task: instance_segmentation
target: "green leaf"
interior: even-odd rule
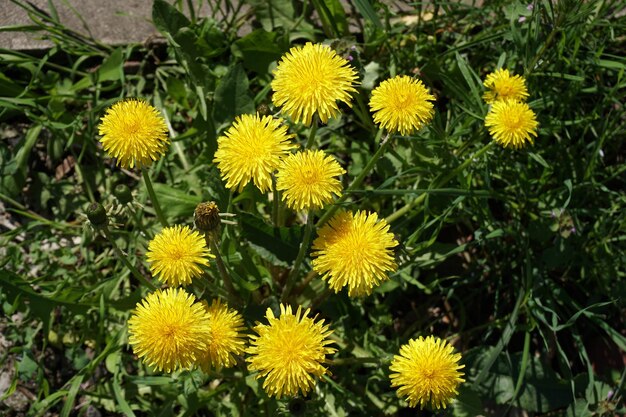
[[[99,68],[96,74],[96,82],[110,81],[114,81],[122,79],[124,74],[123,69],[123,61],[122,48],[117,48],[103,63]]]
[[[128,381],[138,386],[138,387],[145,386],[156,386],[171,385],[173,380],[170,376],[147,376],[137,377],[129,376]]]
[[[155,0],[153,4],[152,13],[152,18],[155,25],[160,32],[164,34],[169,33],[174,36],[182,27],[188,27],[191,23],[188,18],[184,15],[176,8],[164,0]]]
[[[105,363],[106,368],[111,374],[115,374],[118,373],[120,368],[122,356],[120,351],[115,351],[106,356]]]
[[[257,29],[244,37],[236,41],[232,46],[233,54],[242,58],[244,67],[260,74],[264,74],[268,72],[268,67],[270,63],[279,59],[282,54],[287,50],[279,41],[283,38],[278,38],[278,33],[274,32],[268,32],[263,29]]]
[[[529,358],[523,379],[519,376],[522,359],[522,352],[511,355],[503,351],[497,358],[490,370],[486,374],[486,378],[481,382],[475,383],[473,387],[483,396],[494,399],[496,403],[501,404],[514,405],[528,411],[540,413],[545,413],[567,407],[574,401],[571,385],[566,381],[559,378],[547,364],[542,363],[540,357]],[[478,369],[482,369],[496,350],[492,347],[478,355],[472,362],[472,372]],[[522,380],[517,398],[513,397],[517,380]]]
[[[249,83],[248,78],[241,64],[237,64],[229,70],[225,76],[219,82],[215,91],[215,100],[213,116],[216,126],[220,126],[226,123],[230,123],[238,115],[246,113],[253,113],[255,109],[253,100],[249,93]]]
[[[480,415],[485,411],[479,395],[474,391],[465,385],[461,385],[458,390],[460,392],[452,404],[452,414],[456,417],[472,417]]]
[[[0,96],[11,97],[16,97],[21,95],[32,96],[32,92],[28,91],[24,91],[24,89],[19,86],[16,82],[5,75],[4,73],[0,72]]]
[[[296,259],[302,238],[302,227],[296,226],[288,228],[286,227],[275,227],[268,224],[258,217],[247,213],[241,213],[238,217],[242,230],[243,236],[256,248],[260,255],[269,260],[282,265],[289,265]]]
[[[45,325],[44,330],[46,335],[49,331],[50,315],[53,309],[60,306],[68,308],[71,311],[78,314],[85,314],[91,305],[65,301],[57,298],[47,297],[36,292],[32,289],[31,285],[20,276],[4,268],[0,268],[0,282],[2,289],[8,296],[9,300],[13,300],[17,297],[20,297],[21,301],[28,305],[33,313],[39,317]]]
[[[0,184],[0,190],[12,196],[18,195],[25,183],[28,174],[27,165],[31,151],[38,139],[42,129],[42,125],[36,123],[26,132],[24,140],[22,141],[14,159],[4,166],[1,167],[2,178]]]
[[[60,414],[61,417],[69,417],[71,412],[74,407],[74,403],[79,390],[81,384],[85,376],[82,374],[78,374],[73,377],[71,381],[70,388],[65,399],[63,408]]]
[[[249,0],[248,3],[252,6],[257,19],[265,30],[269,32],[273,32],[280,27],[285,28],[289,35],[290,40],[300,38],[305,38],[315,42],[315,30],[311,24],[295,15],[295,10],[292,0]]]
[[[185,102],[188,93],[187,88],[185,82],[175,77],[169,77],[166,81],[167,94],[178,103],[185,106]]]
[[[383,29],[383,26],[377,14],[369,0],[356,0],[354,4],[356,8],[359,12],[365,19],[367,21],[373,24],[376,28]]]
[[[482,89],[481,82],[480,78],[466,61],[466,60],[462,58],[460,54],[456,53],[455,55],[458,67],[466,82],[469,87],[472,94],[473,98],[479,107],[482,103],[481,94]]]
[[[312,0],[313,5],[317,12],[320,18],[324,32],[330,38],[338,38],[346,34],[348,27],[345,12],[341,3],[337,0]]]
[[[380,75],[380,64],[374,61],[373,61],[364,66],[364,71],[365,71],[361,85],[362,89],[371,90],[375,87],[376,82]]]
[[[194,195],[161,183],[154,183],[153,187],[162,209],[167,218],[186,217],[191,218],[196,207],[202,200],[201,196]]]
[[[134,417],[135,415],[125,398],[125,393],[121,386],[121,382],[115,377],[112,383],[114,393],[118,406],[120,410],[125,416],[130,417]]]

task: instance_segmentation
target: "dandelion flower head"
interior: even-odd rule
[[[117,158],[117,164],[124,168],[128,168],[148,166],[159,158],[166,152],[169,142],[167,124],[159,111],[143,100],[133,99],[128,99],[117,102],[109,108],[101,119],[99,127],[99,134],[103,136],[100,140],[105,151],[111,156]]]
[[[318,209],[331,202],[334,194],[339,196],[343,186],[337,177],[345,172],[334,158],[319,150],[306,150],[292,154],[285,158],[280,166],[276,177],[277,181],[277,189],[283,191],[282,199],[286,202],[287,206],[294,210],[301,210]]]
[[[134,353],[148,365],[161,371],[172,372],[178,369],[190,369],[206,349],[210,335],[208,314],[202,304],[195,302],[195,296],[188,293],[181,289],[169,288],[163,291],[158,290],[150,294],[138,304],[128,323],[129,329],[129,342],[132,346]]]
[[[214,257],[207,248],[205,240],[197,231],[193,231],[187,226],[176,225],[172,227],[166,227],[150,241],[146,255],[152,274],[161,281],[171,286],[189,285],[193,279],[200,276],[203,272],[201,266],[208,266],[210,258]]]
[[[317,113],[321,122],[327,123],[329,118],[334,117],[339,114],[338,101],[351,105],[351,93],[356,91],[355,86],[357,78],[357,72],[349,65],[349,61],[339,56],[327,45],[309,43],[303,46],[295,46],[283,56],[273,74],[274,78],[271,85],[274,92],[272,99],[274,105],[281,107],[283,112],[296,122],[301,122],[306,125],[310,125],[314,114]]]
[[[506,100],[510,99],[520,101],[524,101],[529,95],[526,88],[525,79],[519,75],[511,75],[507,69],[498,69],[492,73],[488,74],[484,82],[484,86],[488,89],[482,96],[486,103],[491,104],[501,100]]]
[[[498,101],[492,104],[491,108],[485,119],[485,125],[488,129],[490,134],[496,142],[505,147],[510,147],[518,149],[526,145],[527,142],[532,144],[533,140],[532,136],[537,137],[537,129],[538,125],[535,114],[526,103],[512,100]]]
[[[335,353],[335,349],[327,346],[333,342],[327,338],[332,332],[323,320],[317,321],[308,317],[309,308],[303,314],[299,306],[294,316],[290,306],[280,305],[280,318],[275,317],[271,309],[267,309],[266,316],[268,324],[257,323],[254,330],[258,335],[251,335],[251,343],[247,351],[250,356],[246,359],[250,370],[259,372],[257,378],[264,378],[263,387],[269,395],[279,398],[283,395],[294,396],[300,392],[305,396],[315,384],[316,380],[329,371],[323,365],[326,355]]]
[[[295,135],[287,133],[287,126],[282,124],[280,120],[269,116],[249,115],[245,114],[236,118],[232,126],[218,140],[218,146],[214,160],[228,188],[237,188],[240,193],[251,180],[262,193],[271,188],[272,174],[278,166],[282,158],[296,146],[289,140]]]
[[[453,347],[444,340],[431,336],[425,338],[412,339],[400,348],[400,355],[395,355],[390,368],[394,372],[390,376],[392,382],[391,387],[398,387],[397,394],[408,402],[410,407],[415,407],[419,403],[421,408],[430,403],[430,407],[438,409],[446,407],[458,393],[457,388],[464,380],[462,379],[463,373],[458,370],[465,366],[459,364],[462,355],[453,352]]]
[[[373,115],[374,122],[391,133],[399,132],[403,135],[408,135],[420,129],[431,121],[434,115],[434,107],[432,101],[436,100],[420,80],[407,76],[396,76],[383,82],[373,90],[369,105]]]
[[[343,212],[336,215],[318,231],[318,236],[313,243],[312,263],[313,269],[321,275],[335,292],[339,292],[343,287],[348,286],[348,296],[362,296],[371,294],[373,289],[388,278],[387,273],[397,270],[393,248],[398,245],[393,234],[389,232],[389,226],[384,219],[379,219],[377,214],[360,211],[355,214],[348,212]]]
[[[213,369],[229,368],[236,364],[235,356],[243,353],[245,344],[245,340],[243,335],[244,323],[242,316],[235,310],[229,308],[219,300],[215,299],[210,306],[204,300],[202,303],[208,313],[209,321],[210,336],[207,342],[207,348],[199,359],[198,363],[204,372],[208,373]]]

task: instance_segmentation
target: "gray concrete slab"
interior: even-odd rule
[[[32,21],[25,9],[14,3],[14,1],[25,4],[29,3],[50,14],[49,1],[54,5],[60,22],[70,29],[83,35],[90,36],[103,43],[112,45],[143,42],[159,33],[151,22],[152,0],[0,0],[0,27],[32,25]],[[0,31],[0,48],[20,50],[46,49],[54,44],[46,39],[46,32],[10,31]],[[233,12],[225,5],[235,3],[238,0],[194,0],[197,16],[211,16],[217,20]],[[350,31],[354,33],[360,31],[360,26],[354,23],[359,17],[351,0],[340,0],[349,16]],[[404,0],[383,0],[392,8],[402,14],[410,16],[416,7]],[[466,4],[481,5],[483,0],[455,0]],[[252,28],[248,24],[239,31],[240,36],[248,33]],[[243,5],[242,14],[249,10],[249,5]]]
[[[69,28],[79,33],[92,36],[103,43],[114,44],[141,42],[158,33],[156,29],[151,22],[151,12],[152,0],[52,0],[60,21]],[[0,32],[0,48],[23,50],[41,49],[50,47],[52,43],[44,38],[45,32],[25,32]],[[31,25],[32,21],[24,9],[9,0],[0,0],[0,26]],[[31,4],[50,14],[48,0],[29,0]]]

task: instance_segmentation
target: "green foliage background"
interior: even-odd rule
[[[449,339],[463,355],[467,381],[447,414],[456,416],[509,415],[522,409],[530,415],[607,416],[624,411],[625,293],[625,132],[626,4],[619,0],[558,0],[488,1],[482,6],[452,1],[403,3],[399,9],[384,2],[365,0],[341,3],[337,0],[250,0],[237,4],[209,2],[213,16],[227,15],[222,19],[197,17],[195,2],[154,1],[153,21],[163,36],[162,42],[112,47],[73,32],[29,3],[14,0],[30,13],[34,24],[20,29],[42,32],[55,45],[41,56],[0,49],[0,197],[3,209],[0,240],[1,370],[11,381],[0,408],[3,415],[141,415],[176,416],[332,415],[434,415],[433,411],[409,411],[388,384],[388,361],[408,339],[430,334]],[[214,199],[223,212],[234,213],[237,224],[223,227],[221,249],[239,293],[246,302],[242,311],[249,325],[279,303],[280,291],[302,239],[302,219],[289,212],[283,228],[270,223],[268,199],[252,186],[237,194],[226,190],[212,161],[218,135],[240,114],[271,107],[271,70],[288,47],[308,41],[329,43],[360,71],[362,84],[351,108],[317,132],[317,145],[336,156],[346,170],[345,185],[358,175],[379,146],[380,136],[367,108],[370,92],[380,81],[397,74],[417,74],[437,97],[435,120],[415,137],[397,137],[360,188],[351,193],[344,207],[375,211],[389,220],[403,247],[397,253],[400,269],[370,297],[359,299],[325,293],[326,284],[314,277],[292,302],[313,307],[334,329],[339,349],[330,365],[332,372],[307,399],[277,401],[267,397],[243,364],[213,376],[196,371],[156,375],[137,361],[127,343],[126,320],[146,290],[130,274],[106,238],[89,230],[83,213],[90,202],[100,201],[108,208],[114,242],[146,277],[150,277],[144,257],[148,241],[160,230],[139,173],[118,169],[98,145],[97,125],[106,108],[124,97],[146,97],[166,115],[173,136],[170,152],[150,169],[157,193],[170,223],[191,224],[195,204]],[[492,146],[482,121],[488,109],[481,99],[483,76],[500,66],[527,77],[531,105],[541,125],[535,145],[518,151]],[[117,184],[129,185],[136,199],[130,209],[119,204],[112,192]],[[206,297],[225,294],[216,277],[195,290]],[[29,393],[28,409],[19,411],[8,400],[21,392]],[[292,129],[303,142],[310,131],[295,124]],[[298,282],[305,280],[310,268],[306,261]]]

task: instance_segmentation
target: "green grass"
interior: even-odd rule
[[[28,31],[48,37],[55,45],[39,55],[0,49],[0,228],[1,374],[11,377],[0,407],[2,415],[90,415],[94,408],[104,415],[207,416],[304,415],[361,416],[404,415],[505,416],[523,410],[532,416],[610,416],[625,413],[624,392],[626,234],[625,89],[626,5],[623,1],[532,1],[533,9],[518,1],[486,1],[484,8],[453,1],[416,2],[401,12],[383,2],[358,0],[343,8],[336,0],[301,2],[250,0],[219,21],[196,14],[200,2],[154,2],[153,19],[168,45],[158,43],[110,47],[66,28],[54,15],[46,16],[25,2],[16,0],[33,18],[32,26],[5,29]],[[238,115],[271,105],[271,68],[290,46],[308,41],[331,43],[341,55],[351,54],[362,82],[351,108],[342,107],[342,116],[317,130],[317,146],[336,156],[346,171],[344,187],[363,171],[382,138],[366,107],[373,87],[395,74],[418,75],[437,97],[434,122],[412,137],[396,137],[358,188],[349,193],[342,207],[375,211],[388,219],[400,242],[398,271],[369,297],[351,300],[344,292],[328,295],[325,282],[316,277],[300,288],[310,270],[309,256],[303,260],[292,305],[310,306],[333,327],[338,349],[331,372],[309,397],[290,401],[269,399],[244,363],[210,376],[196,370],[171,375],[155,373],[137,360],[128,344],[126,321],[138,301],[149,292],[115,252],[116,245],[144,278],[151,279],[145,258],[148,242],[161,228],[139,171],[119,169],[98,144],[97,126],[106,109],[122,97],[144,97],[164,112],[171,127],[172,146],[149,172],[169,224],[192,224],[193,207],[201,201],[216,201],[222,212],[234,213],[236,224],[223,226],[220,249],[243,304],[241,310],[248,326],[261,319],[267,307],[276,308],[302,238],[303,220],[286,209],[283,228],[275,230],[267,197],[249,185],[242,193],[228,191],[212,161],[217,138]],[[444,412],[410,411],[389,385],[389,361],[409,339],[432,334],[450,340],[463,356],[466,378],[456,402]],[[488,107],[481,101],[483,77],[499,66],[524,75],[540,127],[536,144],[517,151],[494,146],[482,122]],[[111,240],[90,228],[84,214],[90,202],[102,202],[109,215]],[[214,279],[192,289],[204,299],[225,295],[214,264],[207,271]],[[135,201],[123,207],[112,193],[117,184],[129,185]],[[310,130],[293,124],[291,130],[303,144]],[[251,25],[254,31],[242,37],[243,25]]]

